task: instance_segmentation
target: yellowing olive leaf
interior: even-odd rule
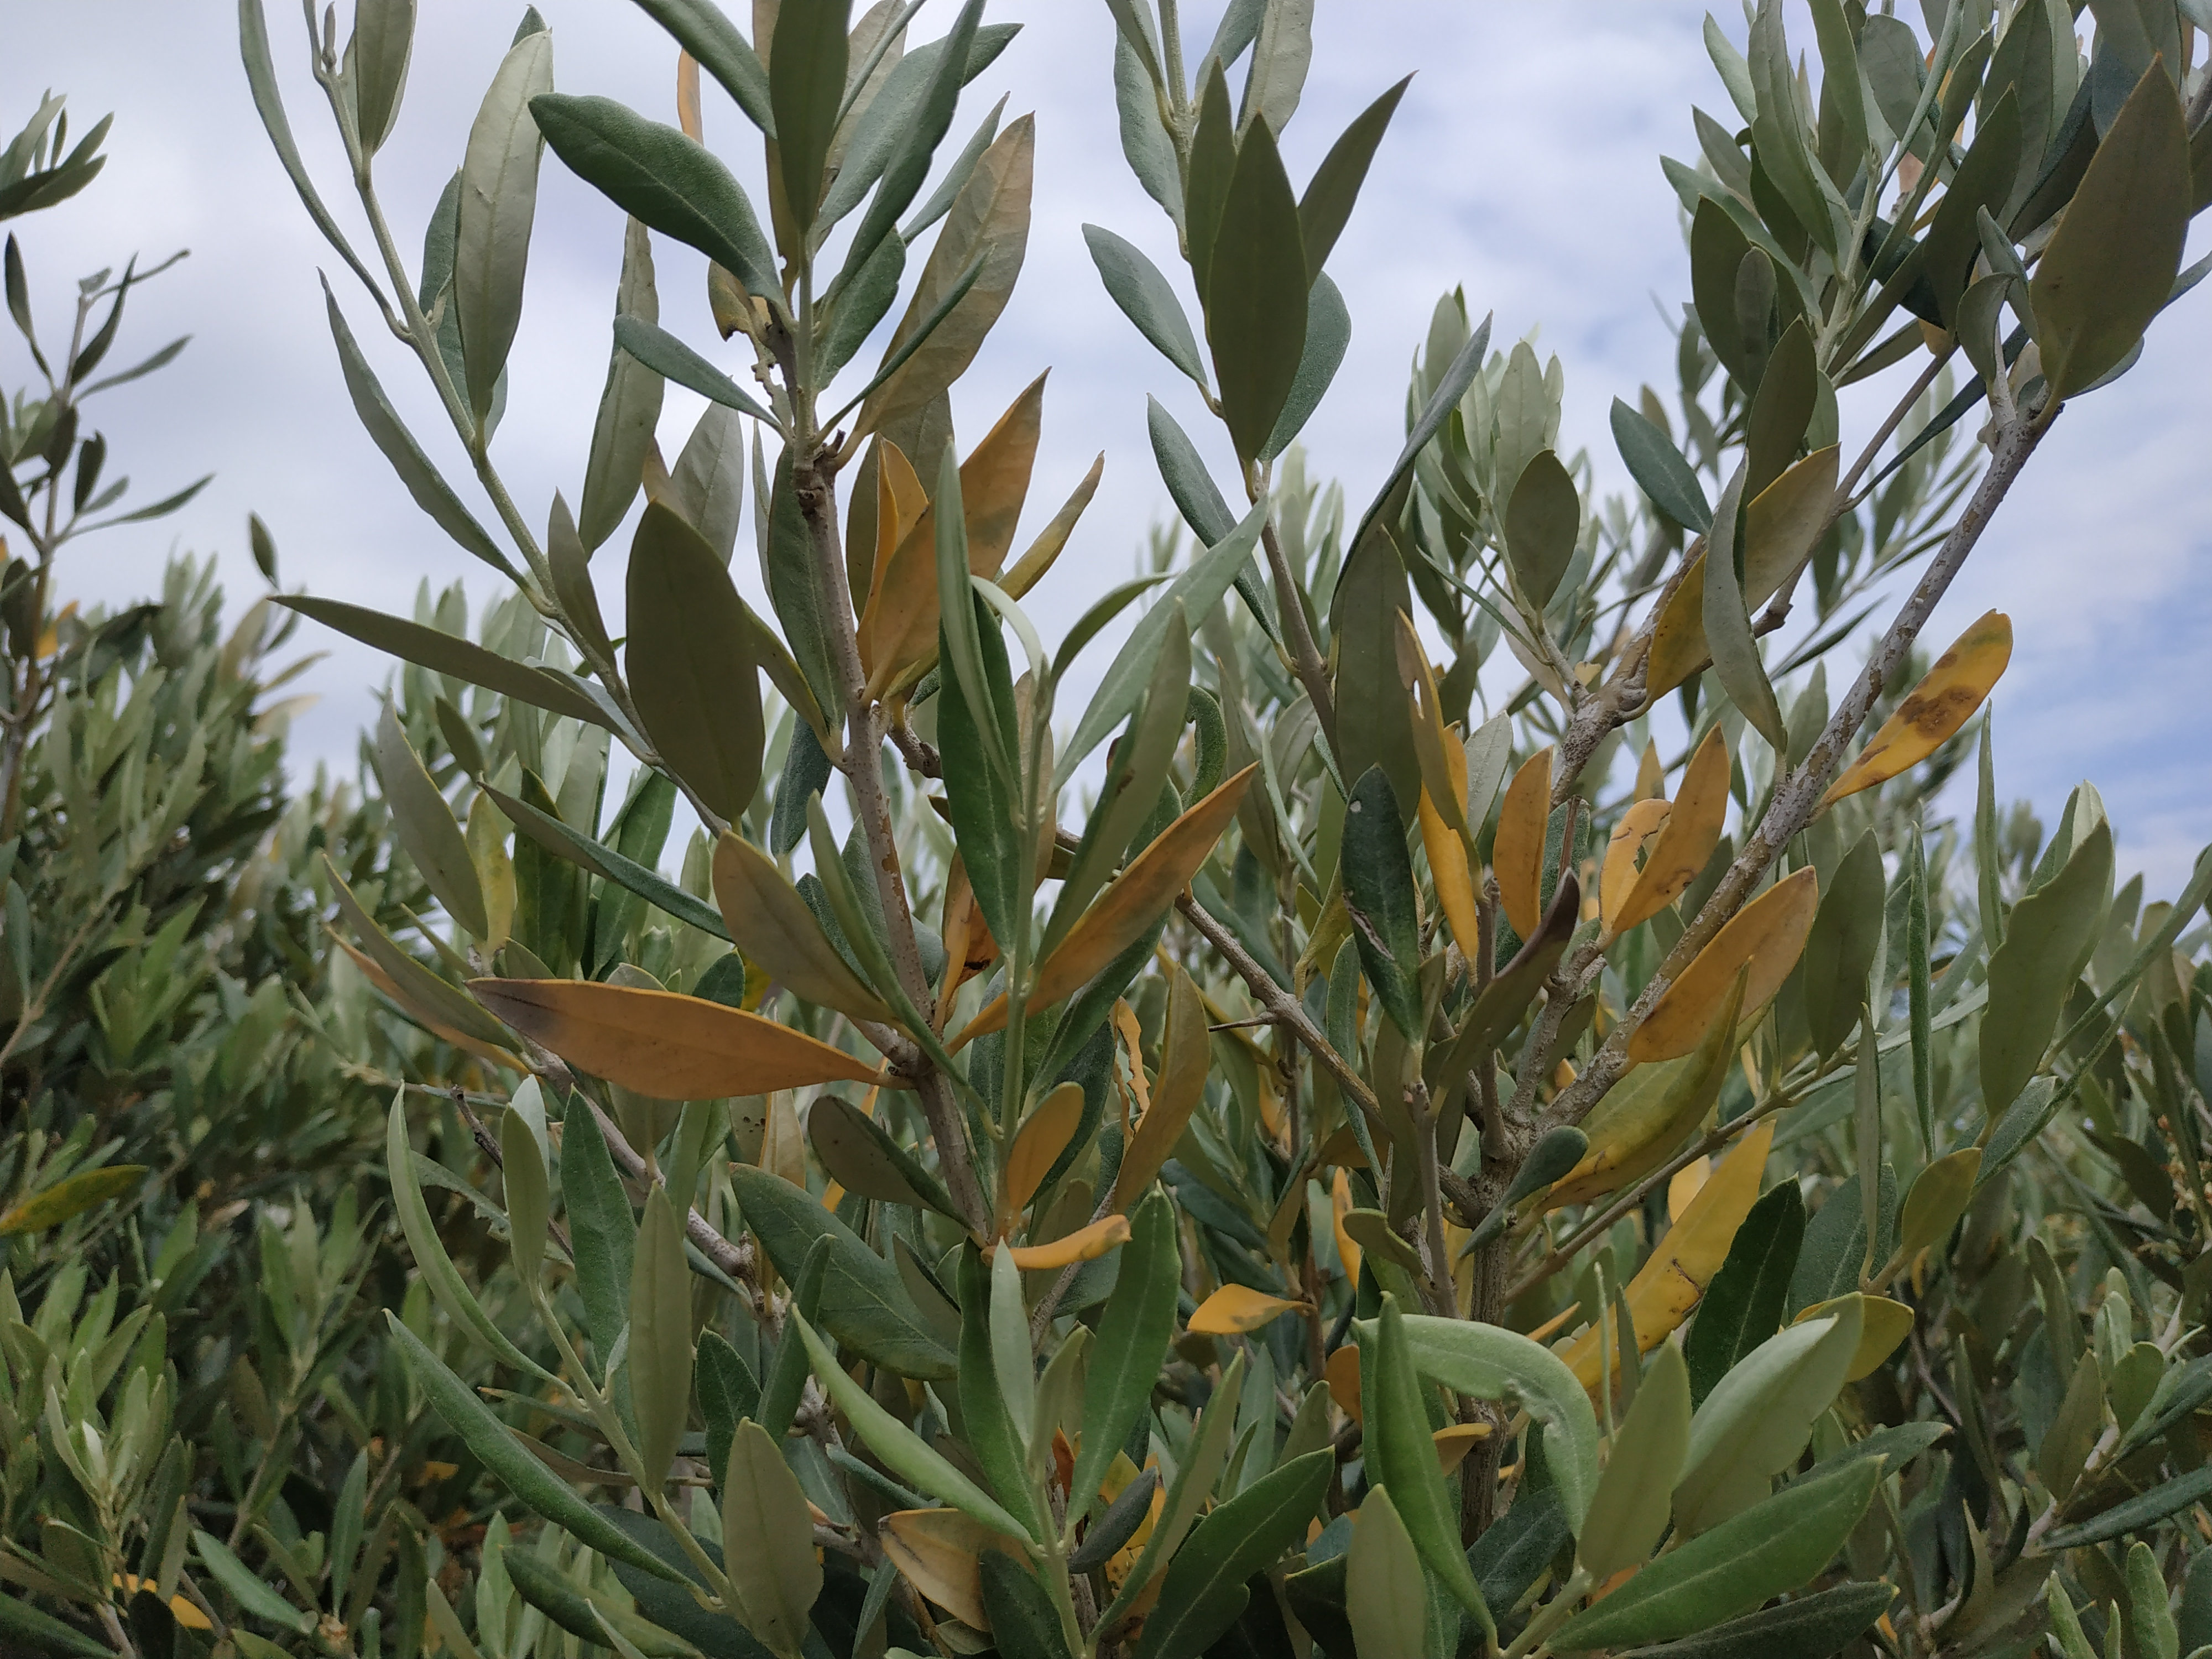
[[[889,1024],[895,1018],[890,1010],[856,975],[825,933],[802,896],[767,854],[730,830],[717,841],[712,868],[714,894],[732,939],[745,958],[805,1000],[836,1010],[850,1017]]]
[[[1968,1147],[1934,1161],[1922,1170],[1909,1190],[1900,1212],[1897,1249],[1899,1255],[1908,1261],[1922,1249],[1938,1244],[1958,1222],[1972,1197],[1984,1154],[1979,1147]]]
[[[1609,933],[1620,931],[1618,920],[1643,871],[1638,860],[1662,830],[1673,809],[1664,799],[1645,799],[1632,803],[1609,836],[1600,884],[1601,915]]]
[[[1127,1217],[1111,1214],[1048,1243],[1010,1249],[1014,1267],[1024,1271],[1057,1270],[1079,1262],[1097,1260],[1128,1242],[1132,1232]]]
[[[1625,1296],[1641,1352],[1650,1352],[1686,1318],[1726,1257],[1736,1231],[1759,1196],[1759,1186],[1774,1134],[1774,1121],[1768,1117],[1750,1129],[1708,1179],[1681,1218],[1671,1228],[1626,1288]],[[1601,1364],[1597,1330],[1594,1328],[1575,1340],[1560,1357],[1587,1389],[1599,1387]]]
[[[1615,934],[1627,931],[1674,902],[1705,867],[1720,839],[1729,796],[1732,760],[1719,725],[1714,726],[1685,769],[1682,784],[1639,874],[1609,925]]]
[[[466,995],[404,952],[371,918],[325,854],[321,863],[325,877],[331,884],[342,915],[368,956],[390,981],[396,1000],[416,1018],[437,1023],[492,1049],[505,1048],[510,1034]]]
[[[1799,573],[1830,521],[1838,474],[1839,447],[1829,445],[1796,461],[1752,500],[1744,515],[1743,598],[1748,609],[1764,605]],[[1704,631],[1705,554],[1699,552],[1664,604],[1650,649],[1646,673],[1648,693],[1654,699],[1680,684],[1710,662],[1711,653]]]
[[[2185,248],[2192,195],[2189,134],[2179,96],[2166,70],[2155,62],[2148,68],[2106,132],[2038,264],[2029,287],[2042,364],[2054,395],[2063,399],[2087,387],[2125,359],[2170,293]]]
[[[1206,1015],[1196,982],[1178,965],[1170,968],[1159,1072],[1152,1086],[1151,1102],[1129,1142],[1115,1178],[1112,1207],[1124,1212],[1147,1190],[1181,1139],[1192,1115],[1202,1097],[1212,1055]],[[1133,1048],[1132,1067],[1142,1066]]]
[[[1541,867],[1551,803],[1553,750],[1547,746],[1522,765],[1505,792],[1493,844],[1492,864],[1506,917],[1516,934],[1525,940],[1535,935],[1541,916]]]
[[[872,690],[878,696],[937,645],[940,617],[935,512],[926,505],[887,556],[880,561],[859,628],[858,642]],[[960,466],[962,520],[966,530],[969,572],[994,579],[1004,565],[1026,496],[1040,436],[1045,377],[1041,376],[1024,391]],[[888,463],[881,470],[887,477],[896,476],[898,463]],[[878,535],[882,535],[885,517],[878,508]]]
[[[1629,1041],[1629,1056],[1638,1062],[1674,1058],[1693,1048],[1709,1025],[1712,1014],[1741,969],[1749,969],[1742,1001],[1747,1011],[1758,1012],[1771,1000],[1801,956],[1818,907],[1818,878],[1809,866],[1791,873],[1745,907],[1728,922],[1667,990]]]
[[[897,1511],[884,1517],[879,1536],[886,1554],[919,1593],[976,1630],[988,1631],[991,1626],[981,1594],[980,1555],[989,1549],[1019,1557],[1019,1546],[1010,1537],[982,1525],[955,1509]]]
[[[1226,830],[1258,766],[1246,766],[1183,813],[1121,872],[1039,967],[1027,1004],[1033,1014],[1063,999],[1089,981],[1145,933],[1185,888]],[[1008,1011],[1003,994],[981,1011],[948,1046],[954,1050],[976,1037],[1004,1028]]]
[[[471,981],[471,991],[526,1037],[595,1076],[653,1098],[681,1101],[760,1094],[839,1079],[874,1084],[883,1080],[878,1071],[859,1059],[773,1021],[708,1000],[665,992],[584,981],[483,979]]]
[[[147,1165],[113,1165],[81,1172],[60,1181],[0,1213],[0,1237],[46,1231],[110,1199],[118,1198],[135,1189],[148,1172]]]
[[[1308,1304],[1280,1298],[1240,1285],[1229,1285],[1211,1294],[1192,1314],[1187,1328],[1192,1334],[1225,1336],[1254,1331],[1286,1313],[1299,1310]]]
[[[985,150],[946,216],[904,317],[886,348],[886,362],[897,356],[980,259],[981,270],[943,319],[868,397],[860,419],[859,430],[896,429],[899,416],[931,403],[963,374],[1006,304],[1024,260],[1030,223],[1035,141],[1034,117],[1019,117]]]
[[[1891,779],[1919,762],[1956,733],[1980,706],[2008,665],[2014,643],[2009,617],[1994,610],[1984,614],[1953,643],[1823,796],[1822,806]]]
[[[1747,972],[1740,969],[1719,1005],[1711,1012],[1707,1029],[1692,1055],[1637,1066],[1600,1100],[1582,1125],[1589,1140],[1586,1154],[1547,1196],[1546,1208],[1589,1201],[1638,1179],[1666,1161],[1717,1101],[1735,1054]]]
[[[732,822],[741,817],[757,790],[764,739],[757,670],[752,659],[747,614],[724,562],[695,528],[658,501],[647,504],[633,541],[628,569],[625,663],[637,712],[660,757],[713,811]]]
[[[1473,872],[1464,842],[1447,823],[1425,786],[1417,808],[1421,835],[1438,904],[1463,955],[1473,960],[1478,951],[1480,927]]]
[[[1081,1124],[1085,1095],[1079,1084],[1069,1082],[1054,1088],[1026,1117],[1017,1130],[1002,1169],[1001,1218],[1009,1222],[1030,1202]]]
[[[1413,702],[1413,735],[1424,792],[1452,829],[1465,836],[1472,831],[1466,817],[1465,752],[1446,728],[1436,675],[1408,613],[1400,610],[1395,614],[1396,659],[1400,680]]]
[[[1854,1292],[1849,1296],[1808,1306],[1792,1321],[1793,1325],[1838,1312],[1843,1302],[1856,1301],[1862,1312],[1858,1340],[1844,1366],[1844,1381],[1855,1382],[1868,1376],[1887,1359],[1910,1334],[1916,1317],[1911,1307],[1894,1300],[1875,1295]]]

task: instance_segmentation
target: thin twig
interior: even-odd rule
[[[1742,906],[1781,852],[1818,812],[1822,796],[1841,768],[1847,747],[1867,718],[1886,684],[1901,666],[1919,634],[2058,411],[2051,407],[2035,418],[2016,422],[1999,434],[1989,468],[1929,568],[1894,619],[1802,763],[1775,792],[1759,827],[1669,954],[1579,1078],[1555,1098],[1546,1115],[1545,1126],[1577,1123],[1626,1070],[1628,1044],[1644,1019],[1697,954]]]

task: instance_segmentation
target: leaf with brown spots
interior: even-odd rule
[[[1977,711],[2008,664],[2014,641],[2008,616],[1993,609],[1977,621],[1947,650],[1824,796],[1821,807],[1893,777],[1921,761],[1955,734]]]

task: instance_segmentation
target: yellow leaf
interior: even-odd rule
[[[921,1594],[966,1624],[983,1632],[991,1629],[981,1589],[980,1554],[992,1548],[1022,1560],[1023,1553],[1015,1540],[984,1526],[957,1510],[945,1508],[893,1512],[884,1518],[879,1534],[885,1553]]]
[[[1920,761],[1955,734],[1980,706],[2009,662],[2013,641],[2009,617],[1994,610],[1984,614],[1948,649],[1823,797],[1822,806],[1893,778]]]
[[[1602,1097],[1582,1125],[1590,1145],[1576,1168],[1552,1188],[1545,1200],[1547,1210],[1589,1201],[1626,1185],[1658,1168],[1707,1114],[1718,1097],[1736,1048],[1747,975],[1740,969],[1717,1008],[1708,1014],[1706,1027],[1692,1054],[1636,1067]]]
[[[1910,1334],[1915,1322],[1914,1310],[1905,1304],[1878,1295],[1856,1292],[1807,1307],[1791,1321],[1793,1324],[1838,1312],[1844,1303],[1856,1299],[1863,1305],[1862,1338],[1846,1369],[1845,1380],[1853,1382],[1871,1375]]]
[[[1448,1476],[1455,1471],[1478,1443],[1489,1437],[1492,1431],[1492,1425],[1479,1422],[1471,1424],[1455,1424],[1433,1431],[1432,1437],[1441,1472]]]
[[[756,963],[800,999],[857,1018],[887,1024],[895,1019],[892,1012],[857,975],[826,935],[802,896],[766,853],[727,830],[717,842],[711,866],[714,898],[732,941],[749,964]]]
[[[666,992],[572,981],[486,979],[471,981],[470,988],[484,1006],[526,1037],[595,1076],[653,1098],[678,1101],[752,1095],[840,1079],[873,1084],[884,1080],[877,1069],[852,1055],[771,1020],[708,1000]]]
[[[1436,676],[1410,616],[1401,610],[1395,612],[1395,645],[1400,680],[1413,703],[1411,724],[1423,790],[1443,820],[1456,834],[1467,834],[1463,752],[1445,726]],[[1455,791],[1450,757],[1458,752],[1462,781]]]
[[[1637,926],[1679,898],[1705,866],[1719,841],[1728,805],[1732,760],[1718,725],[1714,726],[1685,769],[1682,785],[1632,886],[1613,913],[1608,926],[1616,935]]]
[[[1663,793],[1663,767],[1655,738],[1648,741],[1639,760],[1634,787],[1634,799],[1640,800],[1659,797]]]
[[[171,1614],[180,1626],[198,1631],[207,1631],[212,1628],[210,1622],[198,1607],[180,1593],[167,1598]],[[124,1591],[124,1599],[126,1602],[142,1589],[158,1597],[159,1586],[153,1580],[141,1580],[135,1573],[112,1574],[113,1584]]]
[[[1147,1513],[1120,1551],[1109,1559],[1103,1569],[1109,1585],[1117,1592],[1139,1562],[1165,1504],[1166,1482],[1156,1482]],[[1100,1496],[1109,1505],[1143,1474],[1131,1462],[1125,1452],[1117,1451],[1101,1483]],[[1148,1458],[1146,1468],[1157,1468],[1157,1459]]]
[[[936,647],[939,624],[934,505],[922,511],[878,569],[859,627],[857,641],[871,696],[880,696],[909,665]],[[960,466],[961,492],[971,574],[995,579],[1005,562],[1028,489],[1041,432],[1043,375],[1024,390]]]
[[[1333,1401],[1354,1423],[1364,1423],[1360,1354],[1357,1344],[1347,1341],[1331,1352],[1325,1362],[1324,1376]]]
[[[1123,1212],[1147,1190],[1180,1140],[1203,1093],[1212,1054],[1208,1024],[1195,981],[1177,964],[1170,970],[1168,1004],[1161,1045],[1162,1063],[1148,1109],[1136,1127],[1116,1176],[1111,1206]],[[1141,1077],[1141,1061],[1132,1049],[1132,1070]]]
[[[1833,505],[1840,449],[1832,445],[1798,460],[1752,501],[1746,513],[1743,590],[1747,609],[1756,611],[1795,578],[1827,526]],[[1705,564],[1702,552],[1691,563],[1662,609],[1650,649],[1645,676],[1648,697],[1655,700],[1703,669],[1711,659],[1703,625]]]
[[[1652,1351],[1687,1317],[1726,1256],[1736,1231],[1759,1196],[1761,1177],[1773,1138],[1775,1120],[1769,1116],[1750,1129],[1716,1170],[1628,1285],[1625,1293],[1641,1353]],[[1561,1356],[1586,1389],[1595,1390],[1600,1383],[1601,1356],[1596,1327],[1574,1340]]]
[[[1670,1059],[1694,1049],[1740,969],[1749,969],[1742,1005],[1747,1018],[1771,1001],[1801,956],[1818,906],[1818,879],[1810,866],[1791,873],[1751,902],[1728,922],[1667,990],[1629,1041],[1628,1055],[1638,1062]]]
[[[1240,1334],[1259,1328],[1284,1314],[1302,1310],[1310,1304],[1271,1296],[1243,1285],[1230,1285],[1218,1290],[1194,1310],[1187,1327],[1191,1334],[1218,1336]]]
[[[947,966],[937,998],[934,1023],[940,1031],[951,1009],[956,994],[967,979],[997,959],[1000,951],[975,902],[973,890],[961,858],[956,852],[949,870],[941,936],[945,949]]]
[[[118,1198],[135,1190],[145,1178],[149,1166],[114,1164],[74,1174],[0,1213],[0,1237],[47,1231],[109,1199]]]
[[[1244,768],[1185,811],[1110,882],[1039,968],[1026,1005],[1032,1015],[1073,994],[1141,937],[1188,884],[1232,821],[1257,766]],[[1003,994],[978,1014],[948,1046],[955,1050],[978,1036],[1003,1029],[1009,1012]]]
[[[875,592],[895,552],[926,511],[929,503],[927,491],[902,450],[887,439],[878,439],[878,512],[875,547],[872,559],[871,594]]]
[[[1600,913],[1608,933],[1617,933],[1616,920],[1642,872],[1637,859],[1662,832],[1671,814],[1671,805],[1663,799],[1647,799],[1635,801],[1622,816],[1609,837],[1600,882]]]
[[[1364,1251],[1346,1228],[1346,1220],[1355,1206],[1347,1171],[1340,1167],[1335,1172],[1331,1187],[1332,1229],[1347,1283],[1357,1285],[1364,1257]]]
[[[1102,451],[1076,489],[1006,573],[1000,585],[1011,597],[1019,599],[1052,568],[1094,494],[1103,475],[1104,455]]]
[[[1470,862],[1462,840],[1441,815],[1425,785],[1417,808],[1421,835],[1438,902],[1455,941],[1470,962],[1477,956],[1479,939],[1478,914]]]
[[[1061,1269],[1074,1263],[1095,1260],[1128,1242],[1131,1233],[1126,1216],[1109,1215],[1048,1243],[1012,1249],[1014,1265],[1025,1271]]]
[[[1542,860],[1551,805],[1553,750],[1548,746],[1523,763],[1509,786],[1501,806],[1493,846],[1492,865],[1505,915],[1515,933],[1523,940],[1534,938],[1540,922]]]
[[[1131,1132],[1130,1111],[1133,1107],[1139,1117],[1151,1109],[1152,1092],[1143,1064],[1141,1030],[1134,1011],[1124,998],[1117,998],[1109,1018],[1127,1064],[1127,1080],[1122,1085],[1123,1107],[1121,1124],[1127,1146]],[[1119,1073],[1115,1080],[1122,1082]]]
[[[1676,1172],[1669,1180],[1668,1189],[1668,1212],[1670,1220],[1679,1222],[1709,1177],[1711,1166],[1711,1157],[1702,1156],[1694,1159]]]
[[[1026,1206],[1074,1135],[1080,1123],[1085,1103],[1082,1086],[1071,1081],[1055,1087],[1029,1115],[1018,1129],[1001,1170],[1001,1224],[1008,1224]]]

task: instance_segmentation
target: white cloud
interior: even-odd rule
[[[258,586],[242,553],[244,514],[258,509],[278,536],[288,583],[404,610],[418,580],[494,581],[417,514],[346,410],[313,272],[324,266],[401,407],[458,483],[466,469],[425,390],[301,210],[251,112],[226,6],[111,0],[99,7],[15,6],[0,65],[0,116],[17,120],[46,84],[68,92],[78,122],[116,110],[110,169],[88,196],[17,225],[50,326],[76,274],[188,245],[194,258],[132,300],[126,332],[143,350],[188,330],[195,344],[167,374],[115,397],[101,416],[144,498],[210,469],[216,482],[177,520],[86,545],[63,575],[69,592],[112,600],[148,590],[172,544],[222,550],[234,600]],[[1671,343],[1652,302],[1673,307],[1686,287],[1676,204],[1656,158],[1693,153],[1688,106],[1724,108],[1690,3],[1470,5],[1461,0],[1334,0],[1320,8],[1313,74],[1285,148],[1294,178],[1304,178],[1348,118],[1400,75],[1419,70],[1331,267],[1355,316],[1351,356],[1307,434],[1318,471],[1343,477],[1355,513],[1401,439],[1404,375],[1438,294],[1458,284],[1508,339],[1536,327],[1567,368],[1566,436],[1619,478],[1604,415],[1613,396],[1671,380]],[[2000,697],[2001,782],[2051,818],[2073,781],[2096,778],[2120,826],[2123,860],[2170,890],[2212,826],[2212,753],[2192,705],[2212,655],[2212,496],[2201,368],[2212,356],[2212,302],[2200,294],[2160,324],[2138,370],[2067,413],[1930,627],[1941,640],[1993,604],[2012,612],[2020,645]],[[1167,511],[1144,433],[1145,394],[1156,392],[1205,441],[1193,397],[1106,300],[1079,234],[1086,220],[1107,224],[1175,269],[1171,229],[1121,164],[1112,106],[1107,9],[1082,0],[1008,0],[993,11],[1027,27],[969,99],[960,131],[1002,90],[1037,115],[1040,193],[1024,278],[985,357],[957,393],[959,428],[972,439],[1041,368],[1054,367],[1031,521],[1042,522],[1103,448],[1108,468],[1097,502],[1036,605],[1049,635],[1130,569],[1147,522]],[[620,224],[613,210],[549,157],[500,463],[534,522],[558,486],[574,496],[605,358]],[[507,7],[426,6],[406,107],[379,175],[408,259],[514,23]],[[557,80],[665,115],[674,54],[638,11],[605,0],[540,0],[556,32]],[[325,700],[297,731],[302,753],[348,760],[380,663],[343,642],[311,678]],[[270,21],[301,146],[349,227],[326,118],[302,74],[296,15],[276,3]],[[709,341],[698,260],[662,241],[663,319],[697,343]],[[737,112],[710,92],[709,136],[749,178],[760,169]],[[672,394],[662,442],[672,455],[696,401]],[[603,584],[618,604],[618,550],[603,556]]]

